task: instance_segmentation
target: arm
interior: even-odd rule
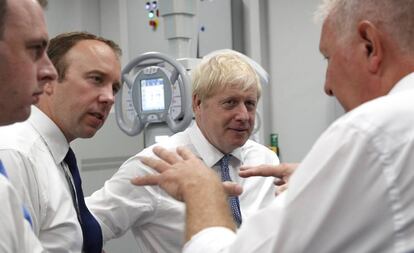
[[[0,252],[44,252],[44,251],[39,241],[34,234],[28,222],[23,218],[22,207],[20,200],[11,184],[10,184],[6,178],[0,175],[0,200],[2,204],[2,208],[0,208],[0,239]]]
[[[7,170],[8,178],[20,199],[24,204],[32,219],[34,232],[38,237],[41,225],[39,216],[41,217],[40,199],[45,197],[39,192],[38,178],[35,172],[38,171],[31,161],[25,155],[18,151],[13,149],[0,149],[0,159]]]
[[[393,242],[387,239],[394,237],[394,221],[389,204],[392,197],[389,191],[390,182],[386,180],[381,172],[384,160],[383,154],[398,154],[398,149],[383,153],[384,145],[373,148],[369,140],[370,136],[365,136],[347,125],[342,127],[327,131],[317,142],[297,170],[289,180],[289,189],[281,195],[270,205],[244,221],[236,236],[216,247],[210,243],[216,240],[220,240],[224,233],[219,233],[204,222],[204,229],[194,235],[184,248],[184,252],[264,252],[358,252],[362,251],[377,252],[380,246],[391,250]],[[157,170],[162,173],[152,179],[142,178],[135,182],[139,184],[151,183],[162,185],[166,183],[161,178],[169,178],[169,170],[175,175],[174,181],[175,188],[164,187],[169,193],[184,201],[191,201],[182,195],[178,186],[183,183],[188,174],[179,175],[184,166],[179,162]],[[187,172],[195,173],[201,166],[194,163]],[[414,213],[406,212],[409,222],[414,221]],[[392,187],[400,187],[399,182],[391,183]],[[202,208],[192,206],[193,210]],[[334,148],[331,143],[337,143]],[[168,161],[169,165],[175,161]],[[375,215],[372,214],[375,206]],[[224,227],[224,224],[216,224]],[[381,140],[385,137],[379,136]]]
[[[227,196],[219,178],[214,171],[208,168],[196,157],[188,150],[184,148],[176,148],[180,157],[159,147],[154,147],[153,152],[163,160],[158,160],[146,157],[140,158],[143,163],[153,168],[161,174],[157,175],[151,175],[143,177],[139,177],[132,180],[132,183],[139,186],[146,185],[158,185],[173,197],[186,203],[186,241],[190,240],[193,235],[206,228],[211,227],[224,227],[234,231],[235,227],[229,209],[226,197]]]
[[[149,175],[154,172],[150,169],[145,167],[136,157],[132,157],[122,165],[112,177],[106,181],[103,187],[94,192],[91,196],[85,198],[88,209],[94,214],[102,228],[103,238],[104,242],[121,236],[130,229],[150,222],[154,214],[158,211],[160,199],[160,195],[155,187],[143,187],[137,188],[130,184],[130,179],[139,176]]]

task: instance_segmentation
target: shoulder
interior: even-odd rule
[[[243,163],[247,165],[251,163],[253,165],[261,164],[265,163],[278,164],[279,160],[275,152],[274,152],[267,147],[254,141],[250,140],[248,140],[241,148],[241,152]]]
[[[32,147],[36,141],[39,137],[35,130],[31,126],[28,122],[24,122],[20,123],[16,123],[12,125],[0,127],[0,140],[1,138],[0,146],[0,150],[14,150],[18,151],[22,153],[27,153]]]
[[[332,124],[325,133],[331,134],[337,132],[347,132],[362,137],[366,138],[374,142],[380,142],[388,147],[392,147],[408,140],[414,139],[414,130],[412,126],[414,123],[414,92],[410,91],[406,92],[400,92],[387,95],[365,103],[344,115]]]

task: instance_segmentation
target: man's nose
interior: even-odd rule
[[[245,104],[243,103],[242,103],[238,106],[237,107],[237,114],[236,119],[241,120],[248,120],[249,118],[249,112]]]
[[[99,101],[103,103],[109,104],[110,105],[114,104],[115,97],[114,92],[111,83],[111,85],[107,85],[103,86],[101,92],[99,96]]]
[[[57,79],[57,72],[54,66],[50,60],[46,53],[44,53],[44,55],[40,61],[39,62],[38,75],[38,79],[39,85],[44,86],[46,83]]]

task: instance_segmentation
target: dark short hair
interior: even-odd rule
[[[38,2],[42,7],[42,8],[46,8],[48,4],[48,0],[37,0]]]
[[[68,51],[73,47],[79,42],[85,40],[95,40],[100,41],[104,43],[110,47],[117,55],[119,57],[121,56],[122,52],[120,48],[116,43],[112,41],[96,35],[86,32],[70,32],[68,33],[64,33],[57,36],[50,40],[50,43],[48,48],[47,53],[49,57],[56,69],[58,74],[58,80],[60,81],[64,79],[66,70],[68,66],[64,58]]]
[[[6,18],[7,8],[7,0],[0,0],[0,40],[4,38],[3,37],[5,26],[4,28]]]
[[[3,37],[5,26],[6,17],[8,4],[7,5],[7,0],[0,0],[0,40],[4,38]],[[40,4],[42,8],[46,8],[48,4],[48,0],[37,0],[39,4]]]

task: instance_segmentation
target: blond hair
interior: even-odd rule
[[[244,91],[254,87],[257,91],[257,99],[259,99],[261,94],[261,86],[259,78],[256,72],[249,62],[239,53],[231,50],[222,50],[206,56],[205,56],[201,62],[191,73],[193,89],[192,94],[198,96],[202,101],[214,95],[228,86],[240,89]]]

